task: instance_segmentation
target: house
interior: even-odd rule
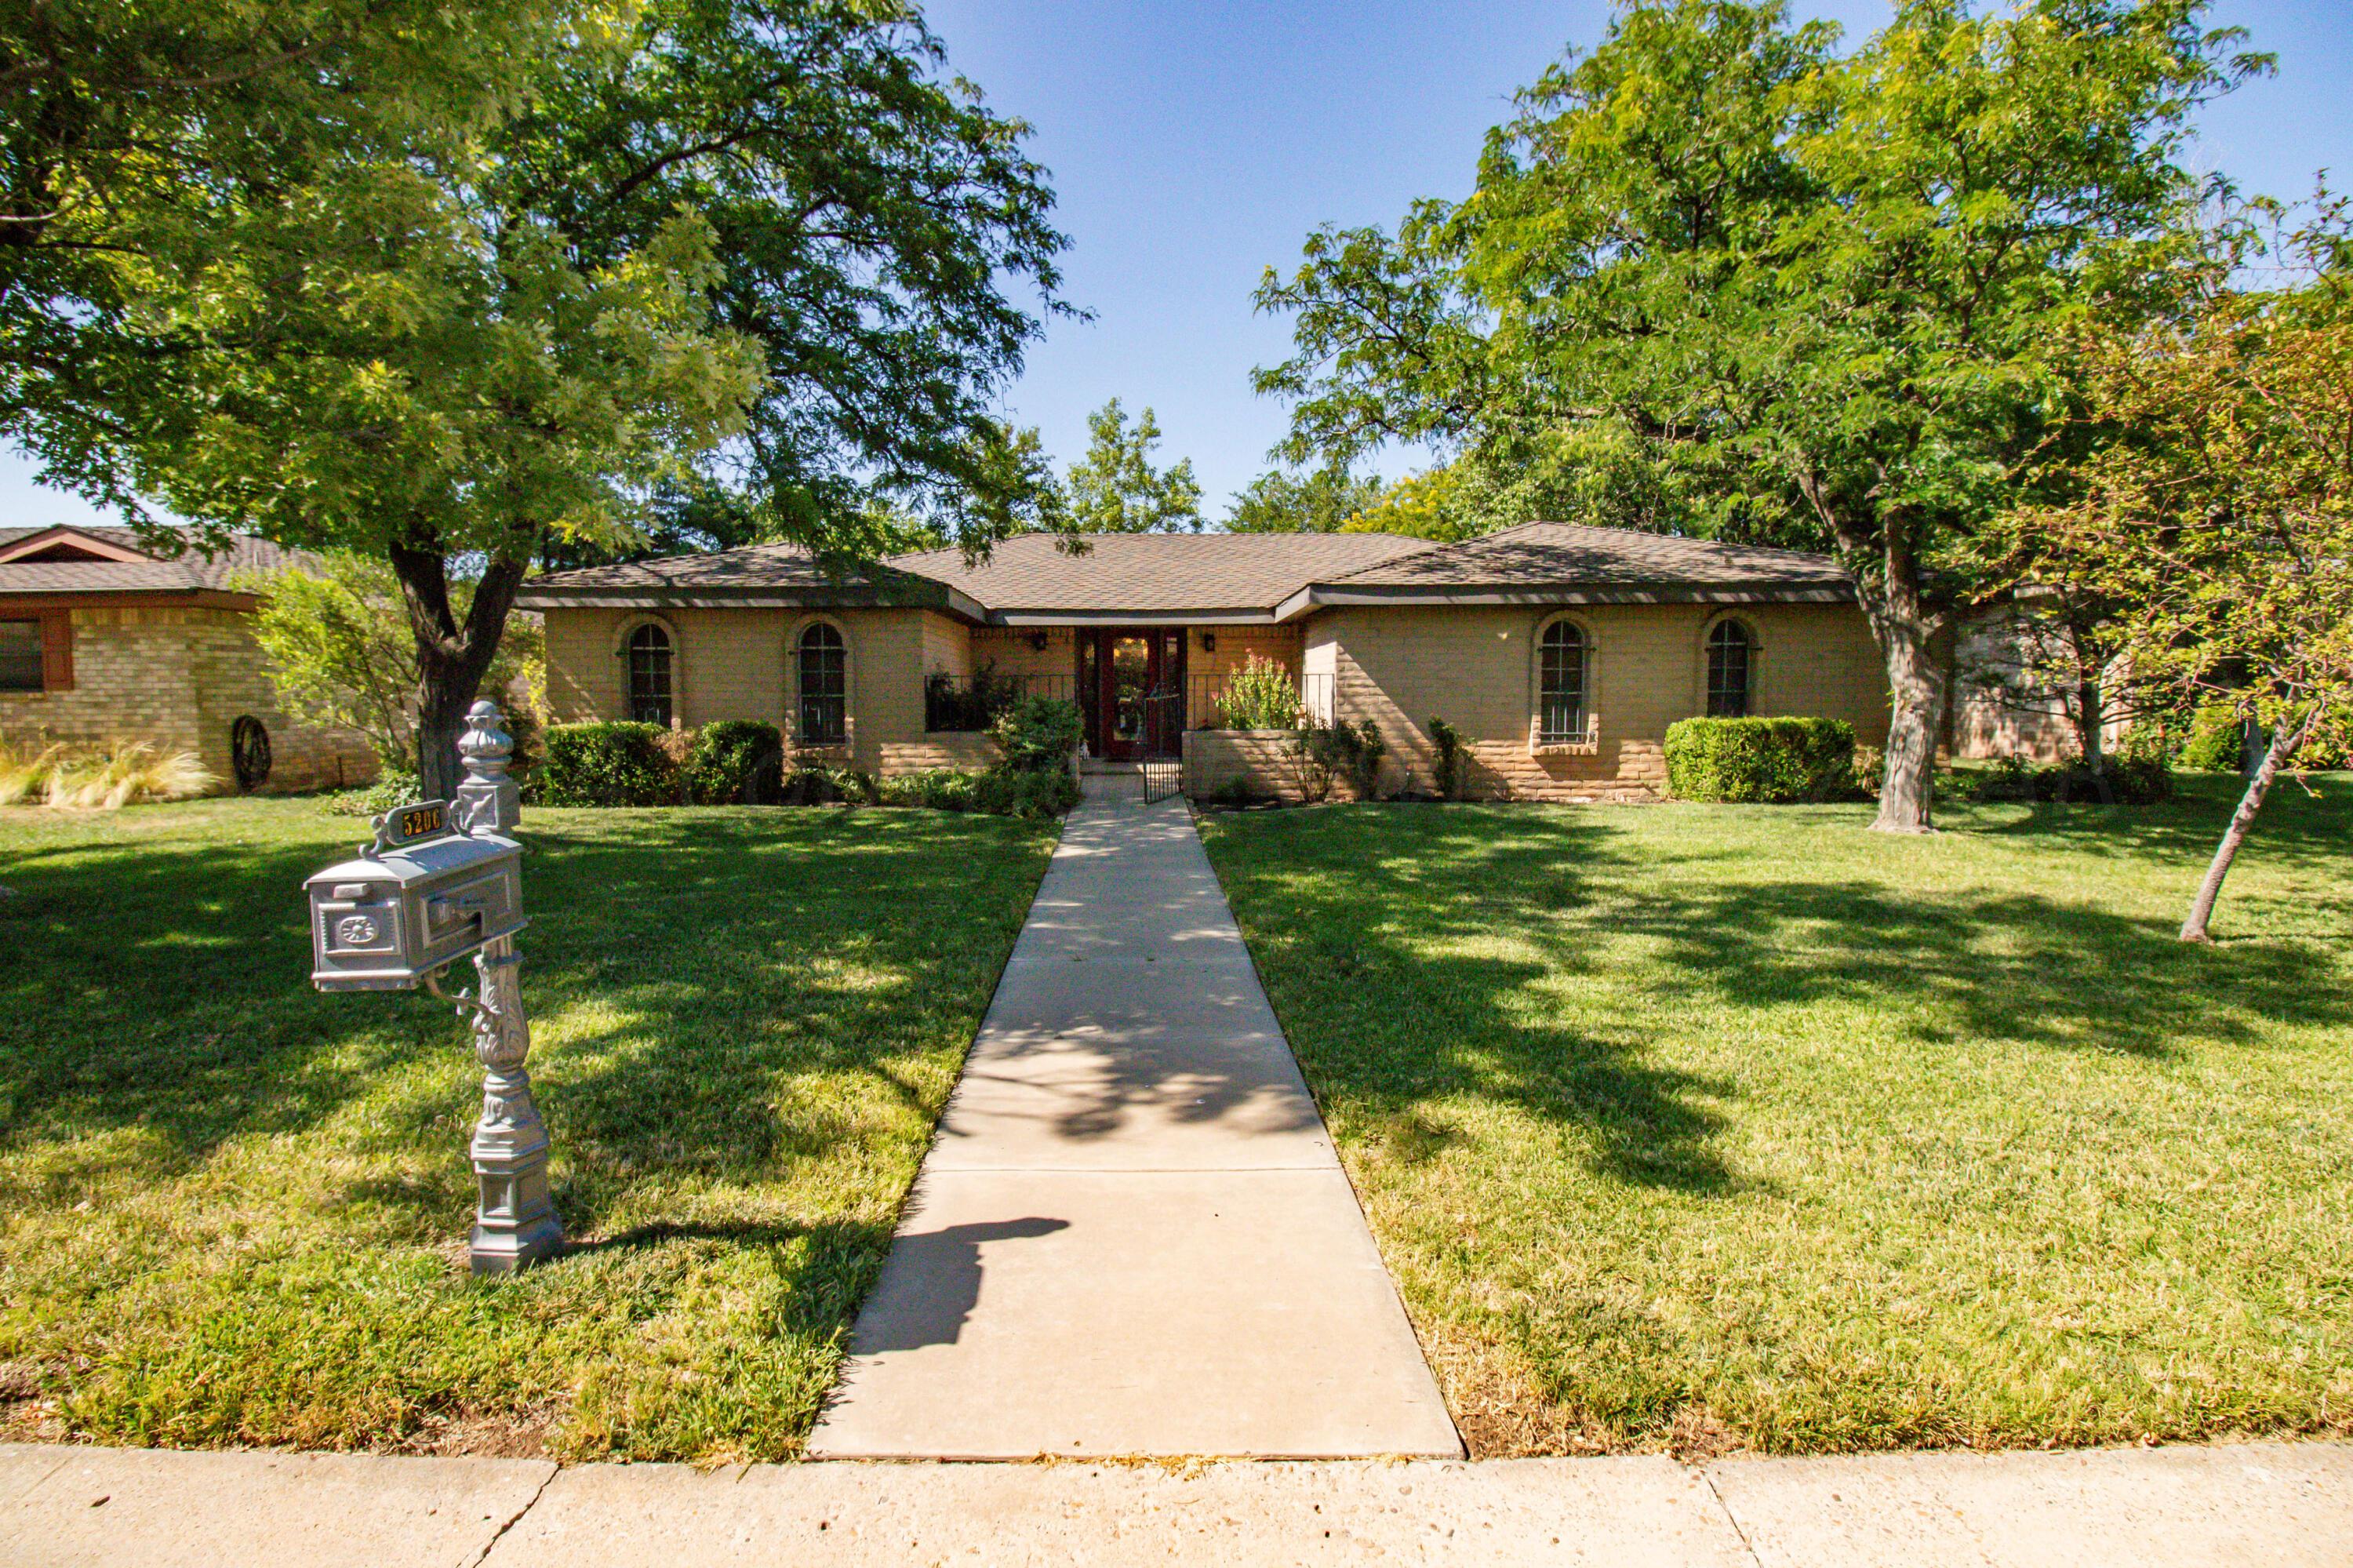
[[[244,585],[247,573],[277,569],[293,557],[265,541],[239,535],[217,556],[161,552],[124,527],[0,528],[0,745],[19,751],[61,742],[84,746],[144,740],[165,751],[193,751],[218,778],[241,789],[290,789],[368,781],[377,771],[372,750],[357,732],[298,724],[280,705],[267,660],[249,626],[261,597]]]
[[[1285,736],[1228,727],[1229,681],[1254,655],[1290,671],[1308,715],[1377,721],[1389,743],[1384,787],[1433,789],[1436,755],[1427,724],[1442,718],[1470,743],[1472,789],[1488,796],[1537,799],[1648,798],[1662,790],[1665,728],[1688,715],[1818,715],[1850,720],[1863,744],[1883,744],[1889,716],[1883,662],[1845,575],[1829,557],[1606,528],[1538,522],[1456,545],[1375,534],[1092,535],[1075,555],[1049,535],[1016,536],[976,565],[954,549],[915,553],[836,573],[799,546],[773,545],[552,573],[527,582],[517,603],[545,613],[552,716],[560,722],[631,717],[681,727],[736,717],[778,724],[797,756],[883,772],[987,764],[992,748],[978,728],[990,694],[1017,689],[1073,698],[1083,711],[1090,755],[1116,761],[1181,758],[1188,791],[1292,789],[1294,768]]]

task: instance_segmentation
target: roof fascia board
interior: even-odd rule
[[[1843,586],[1749,588],[1727,586],[1661,587],[1581,587],[1566,585],[1503,588],[1346,588],[1314,584],[1285,602],[1284,610],[1303,597],[1311,606],[1544,605],[1817,603],[1852,603],[1856,598],[1852,588]]]
[[[57,525],[26,535],[0,547],[0,565],[63,543],[71,544],[101,557],[102,561],[119,564],[146,564],[169,557],[160,557],[123,546],[70,525]]]
[[[262,602],[261,595],[221,589],[174,588],[47,588],[11,591],[4,579],[0,579],[0,615],[47,609],[82,608],[130,602],[143,608],[201,608],[251,611]]]
[[[978,623],[988,620],[987,609],[964,592],[940,584],[940,597],[893,595],[879,589],[840,588],[803,589],[627,587],[533,587],[527,584],[516,594],[515,607],[529,609],[895,609],[946,610]]]
[[[1266,609],[1173,609],[1163,610],[1063,610],[1021,609],[992,611],[990,623],[1009,626],[1060,627],[1093,627],[1191,625],[1271,625],[1277,617]]]

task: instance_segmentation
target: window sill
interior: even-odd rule
[[[1531,744],[1530,754],[1535,757],[1591,757],[1599,755],[1599,745],[1595,739],[1577,742],[1539,742]]]

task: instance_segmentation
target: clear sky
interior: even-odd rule
[[[1041,427],[1048,448],[1063,463],[1084,449],[1086,414],[1112,396],[1155,409],[1166,435],[1161,459],[1192,458],[1213,520],[1230,493],[1267,466],[1265,450],[1285,427],[1282,405],[1251,395],[1249,371],[1282,357],[1289,339],[1282,321],[1253,315],[1250,296],[1266,265],[1293,265],[1303,236],[1319,222],[1391,224],[1416,196],[1460,196],[1469,191],[1482,132],[1506,116],[1508,97],[1570,44],[1588,47],[1599,37],[1608,0],[931,0],[928,11],[956,70],[980,85],[996,109],[1031,122],[1033,154],[1052,171],[1060,224],[1075,242],[1066,260],[1067,294],[1095,319],[1053,323],[1008,402],[1015,419]],[[2320,167],[2353,179],[2353,0],[2216,0],[2214,23],[2248,27],[2253,47],[2279,54],[2280,71],[2208,111],[2201,157],[2251,190],[2292,198],[2308,195]],[[90,519],[81,503],[36,488],[21,458],[0,451],[0,525]],[[1858,37],[1887,16],[1887,0],[1797,0],[1797,12],[1835,19]],[[1416,461],[1401,452],[1383,465],[1394,476]]]

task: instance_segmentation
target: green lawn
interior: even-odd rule
[[[300,880],[365,835],[364,824],[296,800],[136,808],[109,816],[0,810],[0,1436],[79,1434],[115,1443],[362,1446],[711,1460],[795,1453],[833,1373],[846,1325],[886,1249],[895,1213],[1042,871],[1055,826],[910,810],[531,811],[524,885],[535,922],[521,939],[540,1102],[555,1140],[554,1195],[577,1250],[513,1280],[475,1282],[465,1269],[473,1190],[463,1150],[479,1105],[479,1074],[451,1013],[425,997],[312,994]],[[5,1398],[37,1380],[41,1401]]]
[[[1481,1453],[1726,1446],[1804,1452],[1946,1444],[2018,1445],[2353,1428],[2353,782],[2335,776],[2316,800],[2284,784],[2232,878],[2211,950],[2172,938],[2227,810],[2232,780],[2199,779],[2186,800],[2160,809],[1989,807],[1947,813],[1945,833],[1915,841],[1867,833],[1867,808],[1329,807],[1212,818],[1208,847],[1459,1419]]]

